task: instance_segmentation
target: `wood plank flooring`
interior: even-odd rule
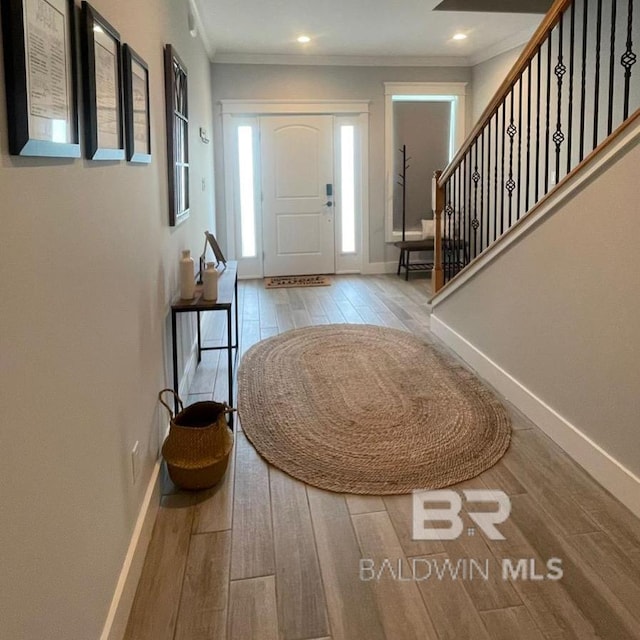
[[[512,446],[502,460],[484,474],[455,488],[500,489],[512,497],[512,516],[499,527],[506,540],[489,540],[481,530],[471,537],[466,530],[473,524],[464,511],[465,532],[455,541],[413,541],[411,496],[353,496],[328,492],[306,485],[269,466],[255,451],[238,426],[233,461],[223,483],[208,491],[190,495],[174,488],[164,473],[164,494],[127,628],[126,640],[481,640],[640,639],[640,521],[592,479],[537,428],[506,402],[514,426]],[[260,280],[240,283],[241,354],[258,341],[293,328],[330,323],[368,323],[404,329],[427,340],[438,342],[429,329],[429,280],[415,277],[408,282],[394,276],[335,276],[331,287],[265,290]],[[227,397],[226,359],[211,351],[204,353],[187,401]],[[226,327],[213,317],[204,334],[205,344],[220,345]],[[528,579],[503,573],[502,560],[527,560]],[[453,577],[441,568],[460,569],[467,561],[489,568],[488,572]],[[551,558],[560,558],[564,574],[560,580],[541,579]],[[373,561],[377,573],[386,561],[378,580],[360,568],[360,560]]]

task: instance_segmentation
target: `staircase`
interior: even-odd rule
[[[631,0],[557,0],[452,163],[434,177],[436,248],[431,330],[567,452],[580,465],[633,512],[640,517],[640,253],[638,249],[638,221],[640,214],[640,75],[636,60],[640,29],[640,8]]]
[[[634,45],[640,37],[640,11],[634,11],[634,0],[556,0],[469,136],[448,167],[433,177],[436,226],[436,249],[433,283],[436,294],[494,244],[503,240],[518,223],[543,203],[551,194],[588,165],[591,160],[637,118],[640,105],[640,72],[634,73],[637,57]]]

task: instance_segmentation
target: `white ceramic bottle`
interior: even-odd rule
[[[203,276],[204,287],[203,290],[203,296],[204,300],[211,301],[217,300],[218,294],[218,279],[219,275],[214,262],[208,262],[205,270]]]
[[[194,298],[195,294],[195,282],[194,261],[189,250],[183,250],[180,262],[180,295],[181,299],[189,300]]]

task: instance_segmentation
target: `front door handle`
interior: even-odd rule
[[[332,207],[333,205],[332,201],[328,201],[324,204],[328,207]]]

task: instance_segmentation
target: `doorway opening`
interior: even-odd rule
[[[399,149],[406,143],[407,155],[411,157],[407,173],[406,194],[406,240],[417,240],[422,237],[421,220],[432,217],[431,182],[433,171],[444,169],[464,140],[466,132],[466,83],[385,83],[385,145],[386,191],[385,241],[391,243],[402,239],[402,192],[397,183],[402,161]]]
[[[368,250],[365,228],[368,228],[367,167],[368,103],[344,103],[321,105],[325,109],[340,105],[340,112],[318,113],[320,105],[289,105],[289,111],[273,103],[261,104],[266,113],[246,113],[249,109],[257,111],[254,104],[241,106],[235,101],[223,101],[223,118],[228,247],[230,256],[238,260],[239,274],[243,277],[257,277],[330,273],[359,273]]]

